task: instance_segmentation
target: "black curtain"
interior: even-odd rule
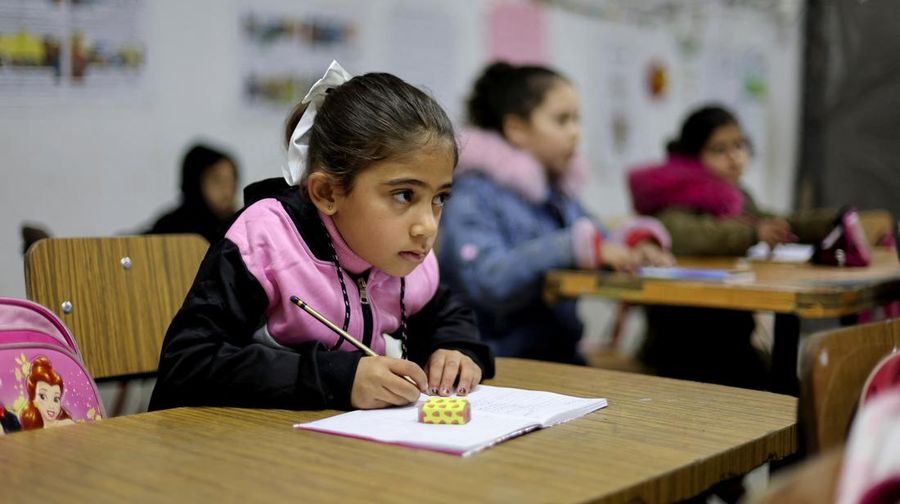
[[[802,145],[796,183],[796,201],[799,207],[837,207],[850,204],[862,209],[883,208],[890,210],[896,219],[900,214],[900,0],[808,0],[805,54]]]

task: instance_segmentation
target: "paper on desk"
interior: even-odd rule
[[[814,246],[806,244],[778,244],[772,249],[764,242],[760,242],[747,250],[747,257],[752,260],[768,260],[778,262],[783,262],[802,263],[810,260],[814,252]]]
[[[547,392],[480,385],[468,397],[472,413],[471,421],[463,425],[432,425],[418,422],[417,404],[404,407],[375,410],[358,410],[311,422],[296,424],[297,428],[444,452],[459,455],[466,455],[537,428],[546,427],[570,420],[606,406],[607,400],[600,398],[581,398]],[[429,397],[423,394],[419,402],[425,401]]]

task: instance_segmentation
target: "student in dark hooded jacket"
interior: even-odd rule
[[[201,144],[196,144],[186,154],[182,163],[182,180],[181,184],[182,200],[180,206],[159,218],[147,233],[152,234],[179,233],[198,233],[211,242],[215,240],[219,231],[236,210],[235,202],[239,175],[237,165],[230,155]]]

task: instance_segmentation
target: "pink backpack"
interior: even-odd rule
[[[62,322],[51,312],[42,306],[27,300],[0,297],[0,428],[0,435],[10,432],[99,420],[106,415],[95,384],[85,368],[74,339]]]
[[[853,208],[846,208],[841,210],[832,230],[816,247],[811,261],[818,264],[854,267],[861,267],[868,266],[871,261],[871,253],[868,246],[865,233],[860,222],[858,212]]]
[[[875,396],[886,391],[896,389],[898,394],[900,394],[900,351],[896,350],[883,358],[875,367],[868,377],[862,391],[861,404],[865,404]]]

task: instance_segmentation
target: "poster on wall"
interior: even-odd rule
[[[601,87],[602,104],[601,115],[603,121],[601,125],[605,142],[600,164],[602,176],[607,179],[614,173],[621,171],[630,152],[634,133],[636,111],[634,86],[631,80],[629,63],[635,59],[625,46],[609,45],[606,49],[602,73],[598,72],[599,83]]]
[[[504,2],[495,5],[490,13],[489,24],[490,47],[489,52],[491,59],[505,60],[515,64],[539,64],[546,63],[546,45],[544,33],[544,11],[542,7],[530,3],[514,2]]]
[[[659,59],[654,59],[648,62],[645,75],[646,81],[646,93],[652,101],[658,101],[665,100],[668,95],[671,79],[669,67],[665,62]]]
[[[147,45],[143,34],[144,18],[144,2],[140,0],[106,0],[82,1],[72,0],[70,21],[69,51],[71,66],[68,74],[71,93],[79,95],[107,96],[111,93],[135,93],[143,91],[147,55],[146,50]]]
[[[63,59],[62,48],[68,32],[66,14],[62,6],[55,2],[28,2],[3,0],[0,4],[0,95],[5,96],[57,96],[63,91]]]
[[[338,61],[352,74],[358,71],[361,40],[361,19],[353,10],[323,3],[318,5],[304,4],[302,8],[291,2],[262,6],[257,2],[245,1],[239,12],[241,59],[241,84],[243,105],[248,110],[283,113],[302,99],[313,83],[318,80],[333,59]]]
[[[0,98],[11,99],[26,97],[76,99],[85,97],[107,99],[112,97],[143,98],[147,49],[145,37],[145,5],[143,0],[0,0]]]
[[[766,120],[769,80],[765,54],[755,50],[734,49],[730,50],[711,51],[706,57],[703,69],[702,88],[701,93],[711,101],[721,103],[732,109],[751,143],[753,156],[749,168],[743,175],[743,182],[756,191],[761,191],[766,177],[765,168],[769,163],[768,130]]]
[[[624,174],[631,164],[648,159],[648,154],[641,150],[641,140],[644,135],[644,125],[641,112],[641,101],[645,95],[645,69],[642,65],[639,53],[633,49],[631,44],[618,42],[598,36],[597,47],[602,47],[595,67],[592,71],[591,81],[596,83],[600,99],[599,108],[595,113],[600,119],[598,130],[600,151],[594,154],[599,161],[599,173],[603,181],[607,183]]]

